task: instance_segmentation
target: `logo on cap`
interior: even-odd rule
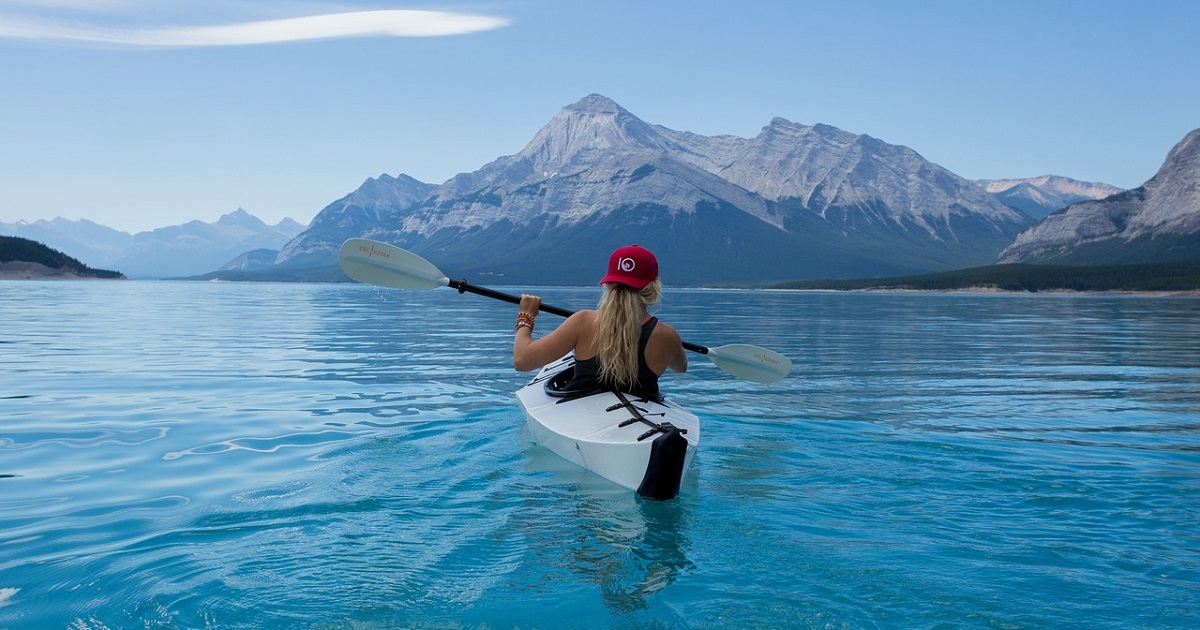
[[[620,270],[627,273],[631,272],[635,269],[636,265],[635,261],[629,257],[624,257],[619,262],[619,266]]]

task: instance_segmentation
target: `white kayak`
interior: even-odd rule
[[[654,399],[604,390],[569,392],[563,389],[573,374],[575,361],[572,354],[542,368],[532,381],[517,391],[517,397],[526,417],[528,427],[537,443],[566,459],[622,486],[629,488],[650,499],[670,499],[676,496],[699,442],[700,433],[699,420],[694,414],[662,398]]]

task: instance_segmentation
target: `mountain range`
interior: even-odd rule
[[[101,225],[85,219],[76,221],[59,218],[34,222],[0,223],[0,235],[17,236],[37,241],[70,254],[90,266],[118,270],[129,278],[160,278],[196,276],[213,270],[248,250],[259,248],[278,248],[304,230],[304,226],[291,219],[286,219],[275,225],[268,225],[241,208],[222,216],[214,223],[195,221],[132,234]]]
[[[807,126],[776,117],[754,137],[705,136],[647,123],[606,97],[594,94],[560,110],[522,150],[435,186],[404,175],[379,175],[320,211],[306,229],[290,219],[270,227],[240,209],[209,225],[198,221],[130,236],[87,221],[0,224],[0,233],[33,238],[73,254],[93,265],[118,269],[135,278],[190,276],[209,279],[344,281],[335,254],[346,237],[363,236],[391,242],[423,255],[453,275],[494,283],[533,284],[591,284],[611,249],[636,242],[657,252],[668,285],[765,285],[780,281],[894,276],[935,272],[1011,262],[1106,264],[1200,258],[1199,142],[1195,130],[1173,149],[1156,176],[1134,191],[1054,176],[1023,179],[967,181],[910,149],[826,125]]]
[[[302,271],[318,276],[336,265],[336,247],[353,232],[409,248],[450,271],[495,282],[570,284],[593,282],[609,251],[622,244],[639,243],[658,253],[666,282],[681,284],[741,284],[810,277],[850,277],[945,270],[990,263],[1034,219],[1004,204],[981,187],[925,159],[911,149],[825,125],[805,126],[776,117],[756,137],[704,136],[644,122],[608,98],[593,94],[561,110],[521,151],[429,188],[407,177],[369,179],[359,190],[324,209],[306,231],[285,246],[270,266],[227,270],[212,277],[269,279]]]

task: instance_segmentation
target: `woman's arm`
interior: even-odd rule
[[[555,330],[535,340],[532,337],[533,327],[521,325],[522,318],[519,314],[513,348],[513,365],[516,370],[524,372],[537,369],[563,356],[576,347],[579,337],[580,328],[585,317],[582,311],[571,316]],[[540,296],[522,295],[518,313],[536,317],[541,303]]]
[[[661,329],[661,342],[660,347],[666,359],[666,367],[678,373],[686,373],[688,366],[688,359],[686,351],[683,347],[680,335],[674,328],[660,321],[655,332]]]

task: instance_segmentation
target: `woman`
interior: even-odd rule
[[[513,352],[513,366],[520,371],[534,370],[575,350],[576,373],[568,389],[584,389],[600,385],[640,395],[653,397],[659,395],[658,378],[669,368],[680,374],[687,371],[687,357],[677,330],[649,314],[647,308],[660,300],[662,287],[658,277],[658,262],[650,251],[636,245],[618,248],[610,257],[607,275],[601,281],[604,293],[596,310],[583,310],[572,315],[554,331],[534,341],[532,337],[534,322],[541,304],[541,297],[522,294],[517,319]]]

